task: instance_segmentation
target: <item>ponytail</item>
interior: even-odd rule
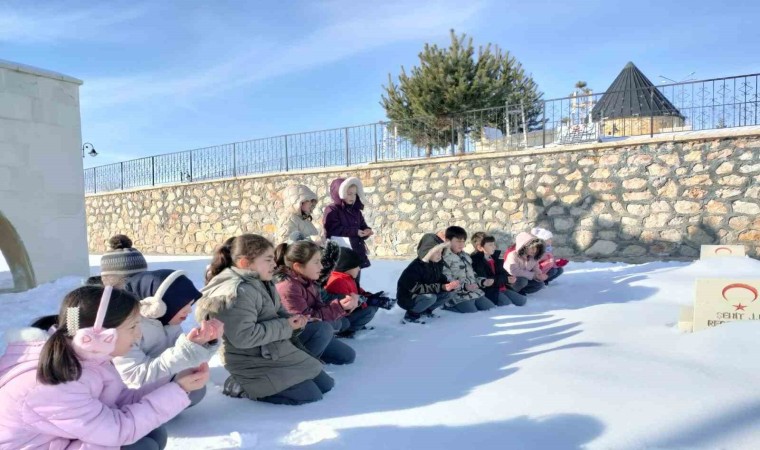
[[[278,270],[286,265],[286,254],[289,247],[289,243],[280,243],[275,249],[275,260]]]
[[[250,261],[263,254],[274,246],[271,242],[262,236],[253,234],[244,234],[239,236],[227,239],[224,243],[215,250],[212,261],[207,270],[206,275],[206,284],[214,277],[226,269],[235,265],[239,259],[245,258]]]
[[[216,249],[213,255],[212,261],[206,273],[206,284],[214,277],[226,269],[232,266],[234,263],[231,252],[232,252],[232,246],[236,238],[234,237],[228,239],[220,246]]]
[[[44,344],[40,354],[37,370],[37,379],[41,384],[54,385],[78,380],[82,373],[82,367],[77,354],[72,345],[67,324],[69,308],[77,308],[78,327],[83,328],[92,327],[95,323],[104,287],[100,286],[83,286],[67,294],[63,301],[58,315],[41,317],[33,322],[32,326],[46,330],[55,325],[56,329]],[[103,323],[103,328],[116,328],[134,314],[139,314],[139,303],[135,297],[128,292],[118,289],[114,289],[111,295],[111,300],[106,311]]]
[[[289,245],[285,243],[279,245],[275,252],[276,262],[279,270],[284,270],[287,268],[293,269],[294,265],[297,263],[303,266],[309,263],[315,255],[320,254],[322,250],[318,245],[310,241],[298,241]]]
[[[75,351],[71,345],[70,338],[66,335],[67,331],[65,327],[60,327],[50,336],[43,347],[38,363],[37,376],[38,381],[42,384],[55,385],[77,380],[81,377],[82,367],[77,356]]]

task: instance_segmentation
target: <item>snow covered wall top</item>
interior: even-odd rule
[[[0,248],[14,274],[17,289],[23,289],[35,284],[51,281],[66,275],[86,274],[88,269],[81,154],[81,126],[79,100],[79,80],[57,73],[0,60]]]

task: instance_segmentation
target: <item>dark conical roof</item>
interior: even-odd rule
[[[621,72],[613,82],[592,110],[592,118],[599,121],[602,117],[607,118],[645,117],[654,116],[682,116],[678,110],[632,62],[628,62]]]

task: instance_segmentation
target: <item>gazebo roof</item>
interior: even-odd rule
[[[632,62],[628,62],[621,72],[613,82],[592,110],[592,116],[594,120],[619,118],[661,116],[674,116],[683,117],[678,110]]]

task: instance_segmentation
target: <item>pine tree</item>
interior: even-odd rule
[[[412,68],[409,75],[403,65],[396,84],[390,74],[381,103],[401,136],[410,139],[414,145],[424,147],[429,157],[434,149],[446,148],[454,142],[460,152],[464,152],[465,136],[479,137],[484,127],[499,128],[504,134],[507,130],[504,107],[508,104],[510,109],[524,109],[528,130],[540,129],[541,99],[542,95],[533,79],[525,73],[520,63],[507,52],[492,44],[479,47],[476,55],[471,39],[464,34],[459,36],[451,29],[451,45],[447,48],[440,48],[436,45],[425,44],[423,51],[419,55],[420,65]],[[522,114],[511,113],[509,122],[510,132],[522,132]],[[477,114],[463,115],[467,111],[498,107],[502,109],[488,114]]]

